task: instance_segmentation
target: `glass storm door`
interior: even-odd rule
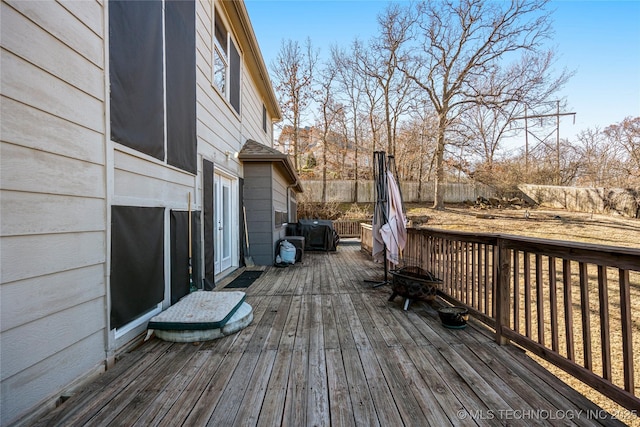
[[[231,218],[232,194],[231,195],[232,185],[231,180],[220,175],[215,175],[214,180],[214,213],[215,211],[214,220],[215,234],[214,238],[215,244],[215,275],[232,266],[232,222]]]

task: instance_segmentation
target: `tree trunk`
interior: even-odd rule
[[[322,188],[322,203],[326,205],[327,199],[326,195],[327,179],[327,160],[326,149],[327,151],[326,142],[326,133],[323,139],[323,151],[322,149],[323,158],[322,179],[323,183]]]
[[[395,152],[393,142],[392,128],[391,124],[389,106],[389,96],[387,92],[386,96],[386,100],[385,111],[386,117],[387,139],[387,155],[395,156]]]
[[[298,158],[298,141],[299,137],[298,130],[298,113],[294,109],[293,132],[293,156],[294,168],[299,175],[300,172]]]
[[[424,153],[424,140],[422,134],[421,137],[421,141],[418,159],[419,159],[418,183],[417,194],[417,202],[421,202],[422,185],[424,164],[424,157],[423,159]]]
[[[438,130],[436,154],[436,173],[434,191],[434,203],[433,208],[440,210],[444,210],[444,196],[442,186],[444,179],[444,160],[445,138],[446,118],[441,115],[439,119]]]
[[[354,192],[354,202],[357,203],[358,201],[358,156],[357,135],[355,138],[355,152],[354,159],[355,163],[354,176],[355,181]]]

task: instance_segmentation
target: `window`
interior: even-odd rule
[[[214,15],[214,40],[212,82],[221,94],[231,105],[237,113],[240,113],[240,54],[229,33],[217,9]]]
[[[267,130],[267,115],[266,108],[263,104],[262,109],[262,124],[263,130],[266,134]]]
[[[275,217],[274,215],[275,223],[275,228],[280,228],[288,222],[288,213],[284,211],[276,210],[275,211]]]
[[[223,95],[226,95],[227,85],[226,87],[228,65],[227,58],[227,34],[217,10],[215,14],[214,30],[215,40],[214,47],[213,70],[213,83]]]
[[[296,194],[293,189],[289,189],[289,211],[288,222],[290,222],[294,223],[298,221],[297,214],[297,201]]]

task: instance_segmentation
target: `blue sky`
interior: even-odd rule
[[[568,111],[576,112],[575,125],[570,115],[561,120],[561,137],[573,140],[576,134],[586,128],[603,128],[611,124],[620,122],[627,116],[640,117],[640,1],[580,1],[558,0],[552,2],[555,37],[552,43],[557,53],[557,68],[567,68],[577,72],[562,92],[568,102]],[[301,0],[278,1],[264,0],[244,0],[266,64],[269,69],[280,48],[282,40],[293,39],[302,43],[309,36],[314,47],[320,49],[321,54],[328,54],[331,43],[347,48],[355,36],[366,41],[377,31],[377,15],[385,9],[388,1],[354,0],[333,1]]]

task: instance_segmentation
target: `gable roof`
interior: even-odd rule
[[[243,146],[238,157],[242,162],[269,162],[274,164],[285,176],[289,178],[289,183],[296,192],[304,192],[299,178],[288,156],[273,148],[269,147],[254,140],[249,139]]]

